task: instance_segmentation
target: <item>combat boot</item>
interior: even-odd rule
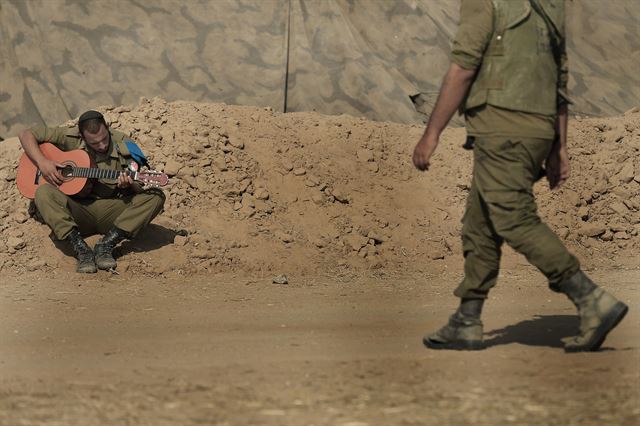
[[[484,299],[463,299],[459,308],[450,318],[448,323],[438,331],[423,338],[423,344],[429,348],[434,349],[467,350],[478,350],[486,348],[483,341],[483,325],[480,319]]]
[[[116,245],[127,237],[127,233],[116,227],[114,227],[97,242],[94,248],[95,256],[95,261],[98,268],[102,270],[107,270],[116,268],[117,264],[113,256],[112,252]]]
[[[97,270],[94,258],[94,253],[81,236],[79,232],[75,227],[66,238],[69,242],[76,253],[77,261],[76,272],[81,273],[96,273]]]
[[[562,339],[565,344],[565,352],[572,352],[595,351],[599,349],[610,331],[617,326],[627,313],[629,307],[592,282],[581,270],[557,286],[561,292],[567,295],[577,308],[580,318],[579,335]]]

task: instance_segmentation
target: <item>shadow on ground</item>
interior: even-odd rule
[[[488,347],[517,343],[532,346],[542,346],[558,348],[565,347],[560,339],[578,334],[579,322],[577,315],[549,315],[545,316],[536,316],[532,319],[522,321],[516,324],[507,326],[501,329],[493,330],[486,333],[485,342]]]

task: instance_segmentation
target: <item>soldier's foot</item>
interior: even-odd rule
[[[448,324],[436,332],[423,338],[423,344],[427,347],[431,349],[464,350],[480,350],[486,348],[483,339],[483,332],[482,323],[479,318],[467,317],[456,311],[450,318]]]
[[[127,233],[118,228],[114,227],[97,242],[94,248],[96,265],[100,270],[106,270],[115,269],[117,265],[116,261],[112,253],[116,245],[121,241],[126,238]]]
[[[97,273],[97,267],[94,258],[93,253],[88,252],[78,255],[78,259],[76,268],[76,272],[81,273]]]
[[[570,337],[563,339],[565,346],[565,352],[576,352],[595,351],[599,349],[605,340],[607,336],[622,320],[628,312],[628,306],[615,298],[610,294],[598,287],[594,290],[581,301],[579,311],[581,320],[580,335]]]

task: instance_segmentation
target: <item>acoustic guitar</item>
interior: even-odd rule
[[[60,169],[64,182],[57,188],[67,195],[74,195],[80,193],[87,185],[90,179],[100,179],[117,180],[122,172],[134,180],[155,187],[168,185],[168,176],[164,173],[151,170],[142,172],[135,170],[127,169],[122,171],[102,169],[93,167],[88,153],[83,150],[62,151],[52,144],[44,143],[38,146],[45,157],[63,165]],[[27,198],[33,199],[39,186],[47,183],[40,171],[27,155],[23,153],[18,166],[16,181],[20,193]]]

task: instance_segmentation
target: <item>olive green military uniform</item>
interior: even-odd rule
[[[81,197],[66,195],[50,184],[41,185],[35,193],[35,204],[44,221],[49,225],[58,239],[63,240],[76,226],[82,234],[107,233],[114,226],[134,236],[156,216],[163,208],[165,197],[162,191],[156,188],[146,189],[139,193],[134,193],[131,189],[120,190],[115,180],[100,179],[93,182],[90,193]],[[97,168],[122,171],[127,168],[131,159],[123,141],[128,138],[125,134],[110,129],[110,146],[106,153],[97,153],[85,145],[80,136],[77,128],[60,127],[54,128],[37,127],[30,129],[38,143],[50,142],[64,151],[83,149],[88,152]]]
[[[532,8],[528,0],[462,0],[459,30],[452,49],[452,61],[465,69],[478,69],[477,73],[464,105],[467,133],[475,138],[473,179],[464,217],[462,233],[465,262],[465,277],[454,293],[457,297],[483,299],[496,283],[503,241],[522,254],[547,277],[551,288],[557,291],[557,284],[574,275],[580,268],[578,261],[564,246],[560,240],[538,217],[532,188],[539,175],[553,144],[558,105],[566,100],[567,71],[564,44],[564,4],[562,0],[537,0],[548,18],[548,22]],[[554,36],[562,42],[552,46]]]

